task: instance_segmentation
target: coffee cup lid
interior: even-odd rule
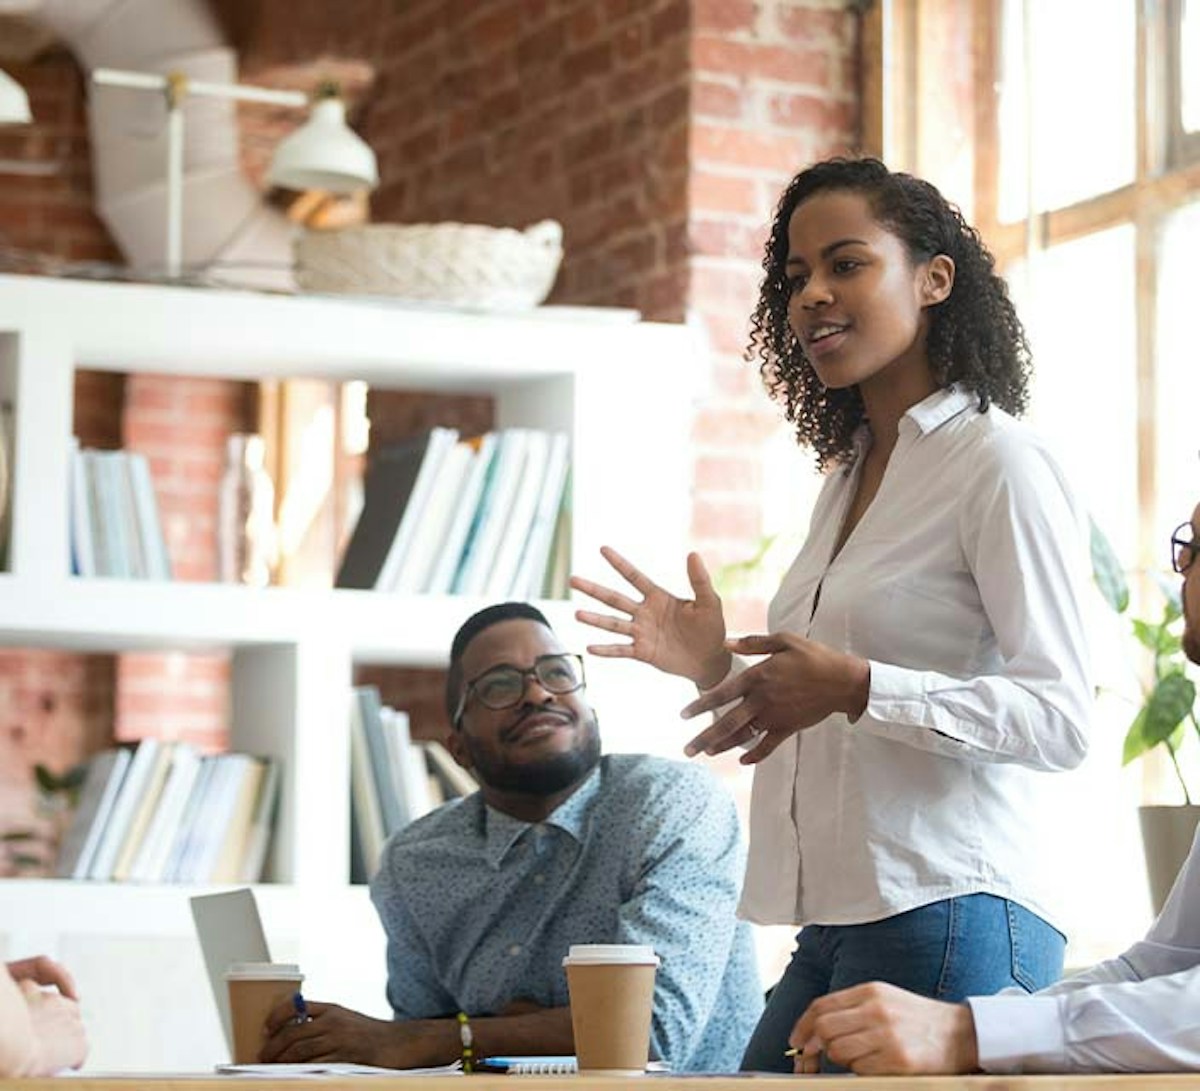
[[[228,979],[293,979],[297,981],[302,981],[304,975],[300,972],[298,964],[290,963],[238,962],[229,965],[224,976]]]
[[[562,964],[608,964],[659,965],[660,961],[651,945],[596,944],[570,945],[568,953]]]

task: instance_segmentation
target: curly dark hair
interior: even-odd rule
[[[799,445],[813,448],[820,468],[849,459],[853,452],[853,433],[864,418],[864,406],[857,385],[841,390],[823,386],[789,324],[787,311],[791,290],[785,268],[789,248],[788,231],[793,211],[805,200],[821,191],[852,191],[865,196],[876,219],[900,238],[914,263],[945,253],[956,265],[951,296],[931,308],[926,350],[935,379],[942,388],[958,381],[977,395],[982,412],[993,402],[1016,416],[1025,412],[1031,367],[1028,342],[1003,280],[995,271],[993,258],[977,232],[932,184],[904,173],[892,172],[876,158],[833,158],[808,167],[792,180],[779,199],[763,259],[764,276],[752,321],[747,359],[760,358],[759,369],[769,394],[783,405],[786,419],[795,425]]]

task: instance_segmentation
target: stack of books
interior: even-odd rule
[[[89,763],[74,815],[60,848],[55,875],[64,878],[135,882],[193,884],[258,882],[263,875],[278,796],[279,767],[276,761],[240,753],[201,755],[192,745],[147,738],[132,747],[111,748],[94,756]]]
[[[570,533],[568,437],[564,434],[515,427],[465,440],[452,428],[435,428],[409,441],[373,452],[366,478],[363,508],[342,559],[335,585],[413,594],[458,594],[493,598],[565,597]]]
[[[71,454],[71,549],[74,574],[85,576],[106,576],[136,579],[170,580],[171,570],[147,459],[138,452],[81,449],[73,438]]]
[[[459,765],[439,742],[415,742],[411,739],[408,713],[383,705],[377,688],[373,686],[354,687],[350,709],[351,771],[351,882],[366,882],[377,870],[384,844],[392,834],[442,803],[474,792],[479,784]]]

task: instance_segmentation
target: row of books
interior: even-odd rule
[[[338,587],[373,589],[412,594],[457,594],[495,598],[524,599],[565,595],[570,531],[568,437],[564,433],[514,427],[464,440],[455,429],[438,427],[405,442],[373,452],[366,477],[363,508],[343,556],[335,582]]]
[[[63,878],[154,883],[252,883],[262,879],[279,791],[279,767],[277,761],[234,752],[203,756],[191,744],[146,738],[133,747],[117,747],[100,752],[90,759],[70,827],[65,832],[55,870]]]
[[[71,451],[71,543],[73,570],[77,575],[162,580],[171,579],[171,569],[147,459],[138,452],[81,449],[74,438]]]
[[[459,765],[439,742],[413,742],[407,713],[384,705],[375,686],[354,687],[350,708],[351,772],[351,882],[364,882],[376,872],[385,841],[399,829],[449,799],[469,794],[479,787],[470,774]]]

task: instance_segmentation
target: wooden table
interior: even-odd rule
[[[464,1091],[513,1091],[518,1083],[542,1091],[610,1091],[635,1084],[650,1091],[749,1091],[750,1082],[776,1083],[782,1079],[797,1088],[827,1089],[849,1079],[845,1091],[1200,1091],[1200,1072],[1194,1074],[1160,1075],[901,1077],[675,1076],[652,1076],[638,1081],[611,1077],[473,1075],[469,1077],[321,1077],[316,1086],[352,1088],[356,1091],[446,1091],[458,1086]],[[216,1091],[296,1091],[313,1082],[313,1076],[296,1079],[245,1078],[201,1074],[194,1077],[177,1075],[133,1077],[75,1077],[68,1080],[0,1080],[0,1091]]]

